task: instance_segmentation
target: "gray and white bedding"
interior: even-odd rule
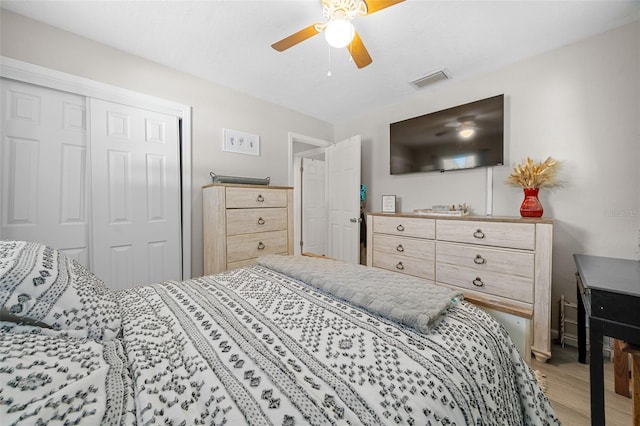
[[[455,294],[410,278],[331,260],[282,256],[262,258],[259,265],[181,282],[165,282],[116,292],[72,260],[53,250],[34,243],[2,241],[0,247],[0,417],[2,424],[275,425],[492,425],[559,424],[550,404],[503,328],[492,318]],[[389,293],[394,286],[404,288],[403,292]]]

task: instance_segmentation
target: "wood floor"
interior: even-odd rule
[[[547,384],[547,394],[556,413],[563,425],[570,426],[581,426],[590,425],[589,365],[577,363],[578,356],[576,348],[568,346],[564,348],[554,344],[552,348],[552,358],[546,363],[540,363],[532,357],[531,366],[534,370],[539,370],[546,376]],[[605,416],[607,426],[632,426],[632,407],[631,399],[615,394],[613,378],[613,363],[605,361],[604,368],[605,390]]]

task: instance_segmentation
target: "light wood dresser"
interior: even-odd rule
[[[211,184],[203,187],[203,231],[204,253],[204,274],[209,275],[256,263],[258,256],[271,253],[293,254],[293,215],[292,188],[269,186],[229,184]]]
[[[422,215],[369,213],[367,223],[367,265],[420,277],[438,284],[461,290],[466,299],[478,305],[532,320],[531,341],[531,351],[537,359],[544,362],[551,356],[550,345],[552,237],[553,221],[547,218],[531,219],[527,218],[470,216],[458,217],[439,217]]]

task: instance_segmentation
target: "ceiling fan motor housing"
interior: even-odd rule
[[[362,0],[321,0],[323,7],[323,15],[327,21],[334,19],[343,19],[352,20],[356,14],[366,15],[367,11],[367,4]]]

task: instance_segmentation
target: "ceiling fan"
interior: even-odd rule
[[[372,63],[372,59],[364,45],[359,35],[351,22],[357,15],[365,16],[394,5],[405,0],[320,0],[323,6],[323,15],[326,21],[313,24],[273,44],[273,48],[278,51],[283,51],[324,31],[328,43],[334,47],[346,47],[358,68],[363,68]]]

